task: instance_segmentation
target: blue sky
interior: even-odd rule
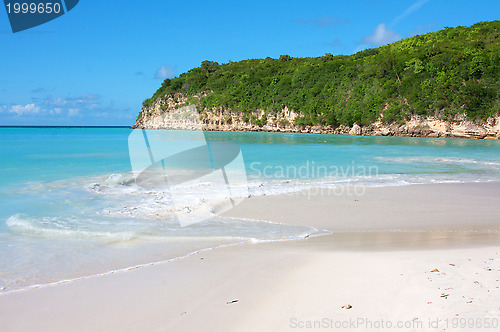
[[[131,125],[135,121],[143,100],[151,96],[165,77],[172,77],[199,65],[205,59],[222,63],[252,58],[278,57],[282,53],[295,57],[311,57],[320,56],[327,52],[334,54],[351,54],[363,49],[377,46],[410,36],[439,30],[445,27],[466,26],[479,22],[499,19],[500,1],[422,0],[374,1],[183,1],[153,0],[133,1],[128,0],[112,1],[80,0],[79,4],[70,12],[46,24],[15,34],[11,32],[5,8],[0,8],[0,125]]]

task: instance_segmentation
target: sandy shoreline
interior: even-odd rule
[[[274,331],[309,330],[308,326],[341,331],[370,331],[369,323],[381,325],[381,321],[413,325],[400,330],[431,331],[459,330],[457,318],[475,318],[474,324],[500,320],[500,233],[500,213],[498,206],[500,187],[498,183],[446,184],[377,188],[368,188],[363,195],[314,195],[310,192],[292,195],[252,197],[226,215],[261,219],[333,230],[334,234],[301,240],[232,246],[199,253],[184,259],[125,272],[0,296],[0,331],[126,330],[181,331]],[[468,325],[465,330],[473,331],[478,329]]]

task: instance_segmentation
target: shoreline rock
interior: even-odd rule
[[[272,132],[308,133],[315,134],[331,134],[365,136],[427,137],[432,138],[460,138],[483,139],[500,139],[500,116],[490,118],[479,124],[467,119],[465,115],[461,115],[450,121],[446,121],[432,116],[425,117],[413,116],[403,124],[386,124],[379,120],[367,126],[356,123],[351,127],[340,125],[335,128],[331,126],[312,126],[295,124],[295,119],[301,115],[285,106],[280,112],[267,113],[262,110],[258,110],[252,114],[250,119],[246,114],[238,113],[220,108],[215,108],[211,110],[202,110],[199,114],[202,129],[206,131]],[[188,100],[184,95],[177,93],[159,99],[154,102],[152,107],[144,107],[132,129],[171,130],[190,130],[201,129],[193,127],[193,122],[183,119],[184,106],[188,106]],[[195,95],[197,100],[200,96]]]

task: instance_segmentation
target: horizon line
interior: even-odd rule
[[[130,126],[126,126],[124,125],[122,126],[118,125],[114,126],[106,125],[84,125],[80,126],[72,125],[0,125],[0,128],[130,128]]]

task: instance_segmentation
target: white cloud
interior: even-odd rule
[[[170,66],[166,65],[162,65],[156,72],[154,78],[157,79],[161,79],[163,80],[167,78],[173,78],[174,76],[174,69]]]
[[[387,28],[386,23],[381,23],[374,29],[373,33],[367,36],[362,40],[357,48],[353,53],[360,51],[366,47],[367,45],[372,46],[379,46],[391,43],[397,41],[401,39],[401,35],[393,30]],[[388,26],[393,27],[400,21],[418,10],[426,3],[431,0],[418,0],[409,7],[392,21],[392,23]],[[411,32],[410,35],[411,36],[422,33],[422,31],[430,29],[429,25],[424,27],[420,26],[416,30]]]
[[[6,112],[14,114],[18,116],[39,116],[50,115],[57,116],[55,115],[63,116],[65,115],[70,117],[80,115],[80,112],[87,110],[91,111],[100,110],[101,106],[101,98],[99,95],[91,94],[85,94],[78,96],[62,97],[52,98],[50,95],[43,98],[31,98],[35,102],[24,105],[0,105],[0,112]]]
[[[430,0],[419,0],[405,10],[402,14],[395,18],[392,24],[393,25],[397,24],[399,21],[408,16],[419,9],[420,7],[429,1]]]
[[[67,103],[67,101],[60,97],[57,98],[53,100],[50,97],[45,99],[44,104],[49,105],[47,106],[64,107]]]
[[[14,113],[18,115],[31,114],[39,113],[40,111],[40,107],[36,106],[32,103],[33,104],[27,104],[23,106],[21,105],[13,105],[7,110],[11,113]]]
[[[50,114],[67,114],[68,116],[72,116],[79,115],[80,110],[93,110],[98,109],[101,104],[100,96],[95,94],[85,94],[78,96],[63,97],[52,98],[50,95],[41,100],[40,101],[44,108],[48,109]]]
[[[79,115],[79,109],[70,108],[69,110],[68,108],[68,116],[71,116],[69,117]]]
[[[42,104],[48,108],[63,108],[67,109],[71,108],[76,109],[80,109],[84,108],[89,109],[94,109],[98,107],[100,103],[100,96],[93,94],[83,94],[83,95],[72,97],[66,97],[64,98],[58,97],[54,99],[49,96],[42,100]]]
[[[364,38],[361,43],[364,44],[374,45],[379,46],[391,43],[401,39],[401,35],[387,28],[385,23],[380,23],[375,29],[372,34],[369,35]]]

